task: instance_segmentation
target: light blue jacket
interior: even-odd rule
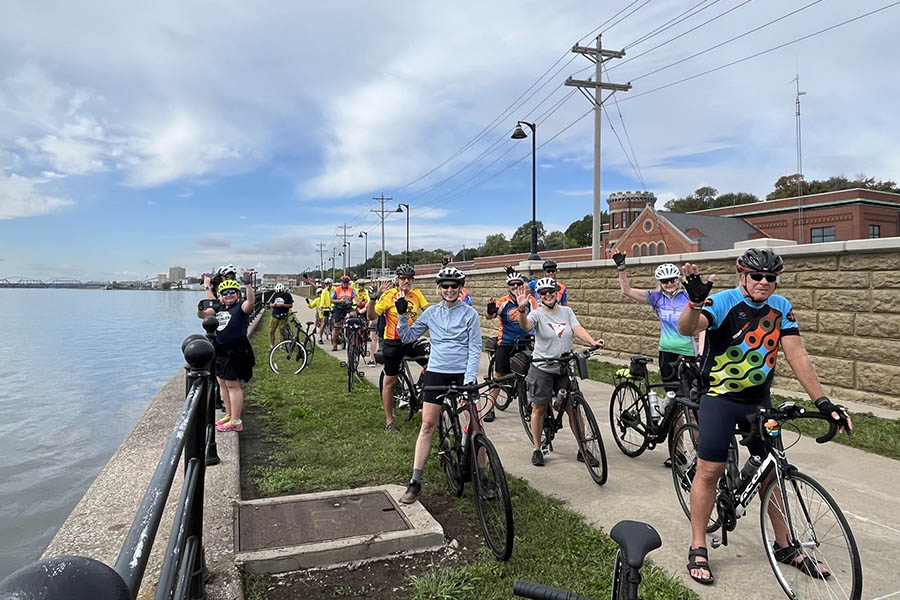
[[[398,315],[398,331],[403,343],[411,343],[423,334],[427,328],[430,332],[431,352],[427,368],[430,371],[450,374],[464,372],[464,383],[475,383],[482,346],[479,317],[475,309],[460,302],[449,308],[443,301],[425,309],[414,323],[410,326],[408,315]]]

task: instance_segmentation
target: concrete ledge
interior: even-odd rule
[[[235,560],[238,567],[249,573],[279,573],[304,569],[331,567],[382,559],[398,553],[414,553],[437,550],[444,546],[444,536],[442,527],[419,502],[409,505],[399,504],[398,500],[405,490],[401,485],[385,485],[261,499],[235,503],[235,530],[238,526],[237,514],[241,507],[259,506],[322,499],[345,497],[349,495],[377,492],[385,492],[391,497],[398,510],[409,525],[409,529],[369,535],[360,535],[334,540],[310,543],[287,547],[241,552],[235,546]],[[232,538],[237,539],[237,533]]]

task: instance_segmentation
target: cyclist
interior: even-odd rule
[[[519,326],[524,330],[534,330],[535,340],[533,359],[558,359],[564,352],[572,350],[574,336],[593,347],[604,347],[603,339],[595,340],[579,322],[571,308],[561,305],[558,297],[559,289],[553,278],[545,277],[536,281],[535,286],[539,299],[538,309],[530,310],[530,294],[523,290],[516,293]],[[544,461],[540,446],[547,407],[552,398],[566,386],[568,376],[563,365],[533,361],[526,377],[526,383],[532,407],[531,428],[534,445],[532,460],[533,466],[543,466]],[[576,459],[580,462],[589,461],[591,465],[599,465],[598,460],[586,451],[583,456],[580,448]],[[571,404],[567,408],[570,425],[574,433],[582,427],[575,428]]]
[[[369,289],[365,280],[358,280],[356,314],[364,320],[364,326],[369,324],[366,311],[368,303],[370,302],[370,294]],[[371,345],[367,343],[366,350],[366,355],[370,357],[367,362],[367,366],[375,366],[375,362],[371,355],[370,349]],[[366,337],[368,343],[372,341],[371,331],[366,331]]]
[[[286,339],[284,331],[289,315],[293,306],[293,296],[287,291],[287,287],[280,282],[275,285],[274,293],[270,298],[269,306],[272,308],[269,336],[270,340],[270,348],[274,347],[275,343],[275,334],[276,330],[282,330],[282,340]]]
[[[739,286],[708,296],[713,284],[712,277],[703,283],[697,265],[686,263],[683,267],[684,283],[690,302],[679,317],[678,328],[681,335],[691,336],[707,331],[701,369],[708,388],[700,404],[697,472],[693,479],[690,498],[692,539],[689,549],[687,567],[691,577],[702,584],[712,584],[715,580],[708,561],[706,529],[714,504],[717,483],[726,466],[728,449],[736,425],[748,425],[748,418],[761,407],[771,407],[770,391],[779,345],[797,378],[820,412],[828,414],[848,432],[853,428],[845,408],[835,405],[825,395],[799,334],[799,330],[790,302],[782,296],[774,294],[778,277],[784,267],[783,259],[770,248],[750,248],[736,260]],[[821,563],[791,545],[787,528],[781,519],[772,514],[776,540],[774,551],[779,561],[794,566],[812,577],[825,578],[830,575]],[[765,443],[757,437],[747,446],[752,455],[765,456]]]
[[[331,298],[333,305],[332,351],[336,351],[338,342],[345,317],[353,310],[354,302],[356,298],[356,292],[351,286],[350,276],[344,275],[341,278],[341,285],[332,291]]]
[[[319,345],[322,345],[326,322],[332,313],[333,303],[332,304],[333,280],[327,277],[324,281],[324,288],[318,292],[317,298],[312,301],[306,300],[309,306],[317,309],[316,327],[319,334]]]
[[[407,312],[410,303],[402,296],[395,301],[395,309],[399,315],[398,330],[402,342],[408,344],[413,342],[428,330],[430,334],[431,350],[424,382],[425,386],[442,386],[475,383],[481,351],[481,334],[479,317],[475,309],[461,302],[460,295],[466,276],[454,267],[446,266],[438,272],[435,279],[442,302],[426,308],[411,326]],[[423,394],[422,422],[415,450],[412,478],[399,502],[407,504],[413,503],[422,491],[421,481],[425,463],[431,451],[433,434],[440,414],[442,399],[439,392],[425,390]]]
[[[385,432],[398,433],[393,414],[393,395],[402,360],[407,356],[413,356],[415,352],[413,343],[403,343],[398,330],[398,315],[395,303],[398,298],[404,298],[408,306],[407,310],[410,320],[414,321],[429,304],[421,291],[414,287],[415,270],[410,264],[400,264],[396,270],[396,286],[392,287],[392,282],[387,280],[380,283],[377,292],[371,296],[367,309],[367,316],[369,321],[384,316],[383,350],[384,370],[384,384],[382,392],[382,402],[386,418]]]
[[[219,308],[208,308],[201,312],[200,317],[215,316],[219,322],[215,339],[216,359],[215,370],[226,414],[216,422],[216,430],[221,431],[241,431],[243,427],[241,418],[243,403],[243,394],[239,380],[247,381],[251,379],[255,358],[247,334],[251,314],[255,301],[251,271],[245,269],[241,279],[246,285],[246,299],[240,303],[240,285],[236,280],[230,279],[223,280],[218,287],[220,302]]]
[[[213,300],[217,297],[216,293],[219,284],[226,279],[232,280],[236,280],[237,268],[232,264],[226,264],[217,268],[209,281],[204,281],[204,286],[207,293],[207,298]]]
[[[522,328],[519,323],[517,308],[518,305],[516,295],[523,290],[525,283],[524,276],[509,268],[506,278],[506,282],[509,293],[505,296],[496,301],[492,298],[488,299],[486,316],[489,320],[495,318],[499,319],[497,339],[498,343],[494,355],[494,376],[499,377],[511,373],[510,358],[515,352],[526,349],[530,341],[531,332]],[[494,404],[501,388],[495,388],[490,391],[491,407],[484,417],[484,421],[491,422],[495,419]],[[530,310],[536,309],[538,305],[536,300],[529,295]]]
[[[471,296],[471,292],[466,287],[461,287],[460,301],[470,306],[472,305]],[[442,269],[446,267],[452,262],[452,255],[447,254],[442,257],[441,265],[442,263]]]
[[[544,273],[544,278],[550,278],[555,280],[558,289],[557,294],[559,304],[563,306],[567,305],[567,287],[556,279],[558,267],[555,261],[548,259],[541,265]],[[538,280],[531,280],[528,284],[532,294],[536,300],[540,300],[536,286]]]

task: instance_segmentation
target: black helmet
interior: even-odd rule
[[[405,263],[398,266],[395,272],[397,276],[402,276],[415,277],[415,269],[410,265]]]
[[[768,248],[751,248],[747,250],[737,259],[736,264],[738,272],[750,272],[750,271],[779,274],[784,270],[784,263],[782,258],[772,250]]]
[[[547,269],[556,270],[557,268],[557,263],[554,261],[549,259],[543,262],[542,267],[544,271],[549,270]]]

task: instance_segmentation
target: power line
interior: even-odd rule
[[[611,119],[605,106],[601,107],[607,117],[607,120],[629,164],[640,182],[643,189],[646,189],[643,179],[639,171],[628,152],[625,148],[619,135]]]
[[[684,20],[716,4],[719,0],[713,0],[712,4],[708,4],[709,0],[702,0],[668,21],[624,46],[626,50],[649,39],[678,24]],[[694,10],[704,4],[708,5],[692,13]],[[682,17],[684,19],[677,20]]]

